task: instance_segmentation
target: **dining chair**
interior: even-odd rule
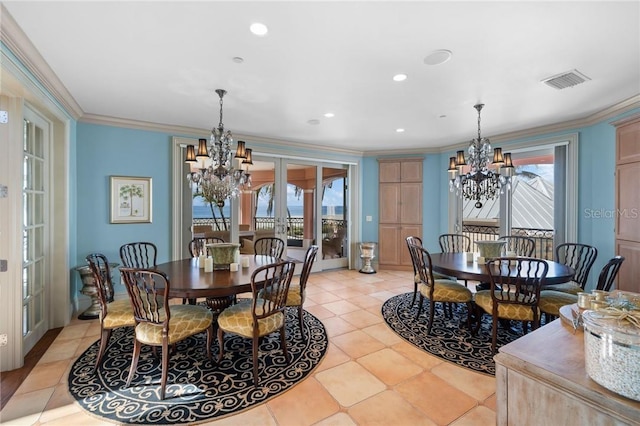
[[[191,257],[197,257],[201,254],[208,255],[206,247],[207,244],[218,243],[222,243],[226,242],[221,238],[217,237],[195,237],[190,241],[189,246],[189,250]]]
[[[531,238],[523,236],[502,236],[498,238],[498,241],[506,241],[505,250],[507,252],[513,252],[517,256],[533,257],[535,250],[536,246],[535,241]]]
[[[573,278],[570,282],[547,286],[546,290],[554,290],[574,294],[584,291],[588,279],[589,273],[597,257],[597,249],[589,245],[577,243],[565,243],[556,246],[556,262],[563,264],[570,267],[575,270],[575,274]]]
[[[293,282],[290,285],[286,300],[286,306],[298,308],[298,316],[301,338],[304,339],[303,315],[304,311],[303,306],[306,296],[306,285],[318,252],[318,246],[312,245],[307,250],[305,255],[301,273],[297,283]],[[272,298],[274,296],[264,290],[261,290],[258,297],[263,298]]]
[[[256,269],[251,278],[252,301],[235,304],[222,311],[218,318],[218,331],[219,353],[218,362],[222,361],[224,354],[224,333],[233,333],[252,340],[253,377],[254,385],[258,387],[258,355],[260,338],[279,330],[281,344],[286,363],[289,363],[285,332],[285,312],[287,295],[295,267],[294,261],[281,262],[265,265]],[[259,298],[259,293],[262,288],[265,293],[271,294],[270,298]]]
[[[540,292],[540,310],[545,314],[545,318],[558,317],[561,306],[577,303],[578,299],[577,294],[548,289],[554,286],[548,286]],[[596,288],[598,290],[610,291],[621,266],[625,258],[621,256],[615,256],[603,267],[600,273]]]
[[[476,292],[475,297],[477,322],[475,332],[480,328],[483,312],[492,315],[492,352],[496,353],[497,341],[497,329],[499,319],[521,321],[523,325],[523,333],[527,333],[527,324],[531,322],[533,330],[540,326],[540,311],[539,307],[540,291],[548,271],[548,265],[544,260],[527,257],[501,257],[487,261],[486,266],[490,279],[490,289]]]
[[[152,268],[156,266],[157,262],[157,248],[155,244],[150,242],[133,242],[125,244],[120,247],[120,255],[123,266],[127,268]]]
[[[111,273],[109,263],[105,255],[98,253],[93,253],[86,256],[86,260],[92,273],[100,308],[99,321],[100,319],[100,342],[99,349],[94,368],[94,371],[99,368],[107,347],[113,330],[122,327],[135,327],[135,321],[132,308],[128,299],[124,299],[114,300],[114,292]]]
[[[596,288],[597,290],[610,291],[620,269],[622,264],[625,259],[623,256],[617,255],[608,262],[602,269],[599,276]]]
[[[286,243],[282,239],[275,237],[262,237],[257,239],[254,243],[254,251],[255,255],[261,255],[272,256],[276,258],[282,258],[286,245]]]
[[[207,358],[211,359],[211,346],[213,338],[213,313],[203,305],[169,305],[170,280],[164,273],[150,269],[136,268],[119,268],[129,296],[135,320],[135,328],[133,358],[127,380],[126,386],[130,385],[136,371],[141,351],[142,345],[148,345],[162,348],[161,358],[162,368],[160,395],[160,399],[164,400],[170,357],[169,347],[189,337],[203,332],[207,332],[206,345]]]
[[[416,321],[420,317],[425,297],[429,300],[429,317],[427,327],[427,334],[430,334],[434,316],[436,302],[440,302],[444,304],[453,303],[466,303],[468,312],[467,317],[468,328],[471,332],[471,318],[473,311],[472,298],[472,294],[470,290],[456,281],[445,279],[435,279],[432,270],[432,263],[430,255],[427,250],[421,246],[416,244],[408,243],[408,246],[414,268],[418,273],[420,280],[418,287],[420,293],[419,306]]]
[[[471,252],[471,240],[468,236],[461,234],[441,234],[438,241],[442,252],[445,253],[450,253]],[[468,285],[467,279],[463,280],[465,287]],[[449,279],[457,279],[454,277],[449,277]]]
[[[441,234],[438,239],[441,250],[444,253],[448,253],[471,252],[471,240],[468,236],[461,234]]]

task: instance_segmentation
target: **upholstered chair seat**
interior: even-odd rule
[[[213,320],[213,313],[203,305],[172,305],[170,311],[170,318],[168,334],[168,344],[171,345],[185,339],[190,336],[196,334],[206,331],[210,327]],[[163,329],[162,324],[155,324],[148,322],[142,322],[136,328],[136,337],[141,343],[149,345],[158,346],[162,345],[163,335]],[[166,314],[164,309],[159,309],[159,318],[160,322],[165,322]]]
[[[573,295],[578,295],[576,294],[585,290],[574,282],[568,282],[564,283],[545,286],[546,291],[547,290],[567,293]]]
[[[239,303],[228,308],[223,311],[218,318],[218,326],[227,331],[249,338],[253,337],[253,316],[251,303]],[[284,315],[281,311],[271,316],[258,320],[258,333],[261,335],[269,334],[278,330],[283,326],[284,320]],[[263,309],[259,306],[265,303],[259,299],[257,303],[256,315],[262,315]]]
[[[130,301],[127,299],[119,299],[107,304],[107,313],[103,316],[101,312],[100,318],[103,328],[114,329],[114,328],[131,326],[132,328],[135,324],[135,321]]]
[[[557,317],[559,316],[559,311],[562,306],[569,305],[577,303],[578,296],[570,293],[552,290],[542,290],[540,293],[539,307],[542,312],[543,313]]]
[[[529,322],[534,320],[534,311],[531,306],[523,304],[514,304],[498,303],[498,317],[504,319]],[[491,290],[483,290],[475,293],[475,304],[487,312],[492,312],[493,301],[491,295]],[[510,301],[522,303],[523,299],[521,294],[517,299],[511,295],[508,300]],[[538,311],[538,318],[539,316],[539,309]]]
[[[433,293],[433,297],[439,302],[462,303],[466,303],[472,301],[472,293],[468,288],[463,286],[456,281],[444,279],[435,279],[434,281],[435,285]],[[424,284],[420,283],[419,288],[420,293],[426,297],[429,297],[430,293],[429,286]]]

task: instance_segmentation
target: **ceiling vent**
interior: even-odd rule
[[[591,79],[585,75],[581,73],[575,69],[556,75],[543,80],[543,82],[552,87],[558,89],[563,89],[575,86],[584,82]]]

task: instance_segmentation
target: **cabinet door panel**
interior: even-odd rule
[[[381,224],[379,227],[379,264],[396,265],[400,264],[400,251],[402,247],[400,245],[400,227],[397,225],[385,225]]]
[[[400,182],[401,178],[401,162],[379,162],[379,182]]]
[[[640,241],[640,226],[638,226],[638,220],[640,213],[640,192],[638,189],[638,182],[640,182],[640,162],[619,165],[616,169],[617,192],[616,237],[620,239],[634,241]]]
[[[422,183],[403,183],[402,185],[400,207],[400,222],[403,224],[422,224]]]
[[[640,283],[638,280],[638,271],[640,271],[640,243],[627,241],[617,240],[616,243],[616,254],[623,256],[625,259],[619,271],[616,284],[616,289],[640,293]]]
[[[403,162],[401,166],[401,182],[422,182],[422,160],[418,161],[411,161]]]
[[[618,164],[640,161],[640,120],[624,125],[617,129],[617,151],[616,160]]]
[[[379,189],[379,205],[380,223],[400,223],[400,210],[398,207],[401,202],[401,188],[400,184],[388,183],[381,183]]]
[[[401,249],[399,259],[401,265],[412,266],[412,261],[406,243],[406,238],[409,236],[414,236],[418,237],[422,240],[422,225],[403,225],[400,231]]]

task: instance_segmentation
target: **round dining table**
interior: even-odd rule
[[[198,258],[192,258],[179,260],[158,264],[155,269],[164,273],[168,276],[170,283],[169,297],[180,298],[194,300],[198,298],[223,298],[251,291],[251,278],[254,271],[261,266],[275,263],[282,260],[276,257],[260,255],[241,255],[241,258],[249,258],[249,267],[243,267],[239,266],[237,271],[231,271],[227,269],[215,269],[211,272],[205,272],[204,268],[200,268]]]
[[[486,268],[486,264],[474,261],[468,263],[466,253],[435,253],[430,254],[433,271],[448,276],[453,276],[459,279],[474,280],[482,282],[490,282],[490,276]],[[548,271],[544,281],[544,285],[560,284],[570,281],[573,277],[575,273],[574,269],[566,265],[549,260],[544,260],[548,265]]]

